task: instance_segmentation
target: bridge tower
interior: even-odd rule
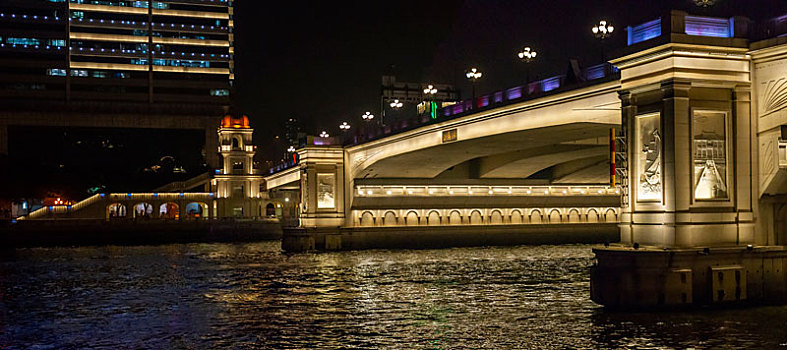
[[[237,117],[227,114],[222,120],[218,130],[219,152],[223,161],[221,169],[217,170],[212,183],[217,199],[217,217],[261,217],[265,215],[266,208],[262,207],[260,199],[263,195],[267,197],[267,191],[264,195],[260,190],[264,178],[255,172],[253,159],[256,152],[256,147],[252,142],[253,131],[246,116]]]
[[[620,233],[623,246],[595,250],[598,261],[591,280],[592,300],[608,306],[665,306],[724,303],[751,300],[785,299],[786,261],[784,247],[766,246],[769,242],[756,227],[759,201],[757,177],[757,120],[751,110],[752,79],[746,18],[720,19],[688,16],[685,12],[673,11],[653,27],[661,30],[661,38],[631,44],[623,56],[612,61],[621,71],[622,124],[628,151],[628,177],[624,179]],[[695,26],[714,26],[714,36],[702,36],[707,30],[695,33]],[[631,38],[638,28],[629,28]]]

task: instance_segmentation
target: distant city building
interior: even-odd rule
[[[145,135],[139,129],[201,130],[205,136],[202,156],[209,167],[219,167],[219,159],[216,153],[215,116],[228,111],[234,76],[233,9],[231,0],[126,1],[104,0],[98,1],[76,0],[5,0],[0,3],[0,156],[9,154],[9,141],[16,130],[33,127],[84,128],[122,128],[124,133],[135,127],[142,143]],[[173,136],[173,146],[179,141]]]

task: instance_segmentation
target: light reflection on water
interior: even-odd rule
[[[184,244],[148,247],[101,247],[28,249],[6,252],[0,265],[0,348],[22,349],[103,348],[354,348],[652,348],[787,348],[787,307],[762,307],[749,309],[660,313],[609,313],[589,301],[588,267],[593,263],[590,246],[535,246],[407,251],[368,251],[289,255],[279,254],[279,242],[241,244]]]

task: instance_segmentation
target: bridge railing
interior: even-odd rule
[[[356,196],[372,197],[415,196],[476,196],[480,197],[487,196],[604,196],[617,195],[621,192],[618,188],[606,186],[583,185],[559,186],[494,186],[460,185],[415,186],[407,185],[358,185],[355,189]]]
[[[787,140],[780,140],[778,145],[779,149],[778,154],[779,152],[779,166],[782,168],[787,168]]]

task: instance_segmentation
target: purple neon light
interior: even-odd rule
[[[506,90],[506,98],[509,100],[517,99],[521,97],[522,95],[522,91],[521,87],[517,87]]]
[[[685,16],[685,30],[686,34],[690,35],[712,37],[717,37],[728,38],[733,37],[733,19],[693,16]]]
[[[628,27],[628,45],[632,45],[641,42],[657,37],[661,36],[661,19],[660,18],[643,23],[634,27]]]
[[[543,79],[541,83],[543,92],[547,92],[556,89],[560,87],[560,77],[552,77],[554,78]]]

